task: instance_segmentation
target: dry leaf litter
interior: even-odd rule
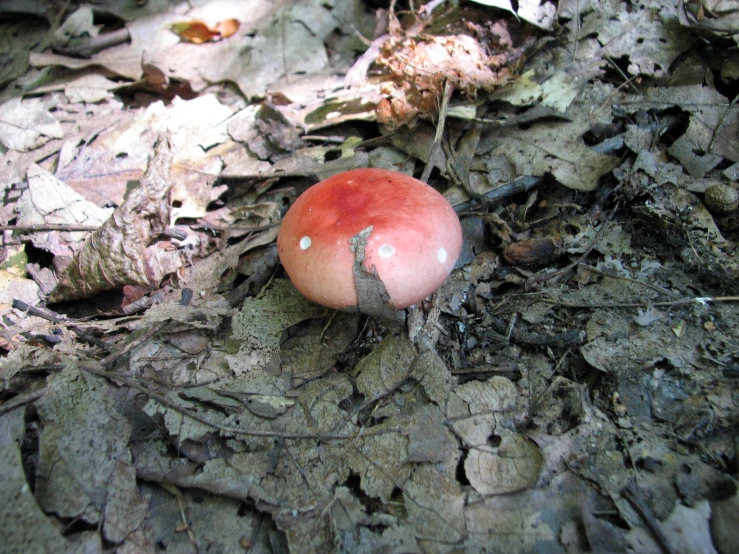
[[[543,0],[406,3],[349,1],[255,2],[154,0],[144,3],[1,3],[0,125],[3,246],[1,260],[0,526],[3,552],[667,552],[734,553],[738,546],[739,313],[738,110],[737,2],[688,0]],[[280,267],[274,242],[282,213],[298,194],[324,177],[363,166],[421,175],[456,207],[466,236],[461,261],[439,293],[402,313],[336,313],[297,294]]]

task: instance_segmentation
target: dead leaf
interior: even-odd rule
[[[220,34],[217,29],[211,28],[206,22],[199,20],[191,20],[172,23],[170,27],[179,37],[185,41],[197,44],[201,44],[208,41],[217,40],[221,38]]]
[[[8,310],[12,305],[15,298],[23,301],[32,306],[37,305],[40,301],[40,291],[38,285],[33,281],[23,277],[14,274],[4,269],[0,269],[0,310]]]
[[[240,26],[240,22],[236,19],[226,19],[228,20],[219,21],[215,26],[215,28],[220,34],[223,38],[227,38],[236,33]]]
[[[504,429],[496,428],[489,430],[491,434],[484,443],[471,447],[465,460],[465,474],[470,482],[477,492],[483,495],[493,495],[506,494],[527,488],[533,485],[539,475],[543,462],[542,454],[534,444],[521,435]]]
[[[158,101],[138,112],[127,112],[123,119],[108,128],[96,130],[95,140],[69,151],[55,175],[88,199],[101,206],[111,203],[121,206],[128,191],[128,181],[138,180],[146,169],[154,143],[160,134],[166,134],[173,145],[173,162],[171,171],[174,176],[173,201],[178,203],[172,217],[198,218],[205,214],[205,207],[223,192],[223,188],[213,189],[212,184],[222,167],[221,157],[213,148],[227,140],[226,128],[228,118],[233,114],[232,110],[220,103],[214,96],[206,95],[190,101],[175,99],[169,107]]]
[[[311,380],[321,376],[333,368],[339,355],[344,352],[357,337],[358,331],[359,316],[352,314],[344,314],[340,313],[328,322],[321,320],[312,321],[302,327],[300,331],[289,338],[280,346],[281,369],[290,375],[296,384],[304,380]]]
[[[736,535],[735,530],[736,521],[739,514],[739,492],[733,492],[735,493],[721,500],[715,501],[711,501],[710,505],[711,509],[711,517],[710,522],[713,541],[716,547],[721,553],[730,552],[739,546],[739,540]]]
[[[55,79],[50,83],[35,89],[37,93],[42,93],[54,91],[63,91],[69,102],[74,103],[84,103],[91,104],[98,103],[103,101],[112,100],[113,96],[112,91],[122,88],[124,85],[90,70],[80,74],[68,75]]]
[[[512,2],[509,0],[472,0],[476,3],[498,8],[512,13],[523,20],[549,31],[554,23],[554,19],[556,8],[554,4],[550,2],[540,2],[540,0],[523,0],[516,3],[518,9],[514,9]]]
[[[672,547],[679,547],[681,552],[693,554],[703,553],[708,554],[719,554],[712,542],[709,526],[709,521],[711,509],[709,502],[704,500],[692,508],[682,505],[677,505],[669,517],[663,522],[658,523],[662,531]],[[652,534],[642,528],[633,530],[625,536],[630,547],[641,552],[658,552],[663,550],[661,546],[655,542]]]
[[[41,98],[35,98],[23,100],[20,96],[0,105],[0,141],[6,148],[23,152],[35,149],[45,144],[52,139],[59,139],[63,137],[64,133],[61,125],[54,116],[49,113],[51,106],[48,101]]]
[[[240,23],[237,19],[228,19],[230,20],[220,21],[214,25],[210,25],[201,20],[195,20],[176,22],[171,25],[171,29],[184,40],[196,44],[201,44],[205,42],[219,40],[229,37],[238,31]]]
[[[461,541],[466,534],[467,528],[464,508],[466,495],[458,483],[445,468],[430,464],[422,464],[415,469],[411,478],[403,483],[403,496],[404,506],[407,512],[409,525],[413,530],[416,538],[423,543],[442,545]]]
[[[405,337],[398,335],[390,335],[384,339],[380,345],[358,363],[355,369],[356,379],[358,390],[368,400],[379,397],[393,390],[401,384],[410,374],[409,370],[415,354],[412,344]]]
[[[0,520],[3,524],[3,547],[10,552],[25,552],[35,549],[34,545],[43,544],[49,549],[59,552],[66,552],[70,547],[69,542],[43,511],[26,479],[20,447],[23,439],[24,418],[22,408],[2,417],[0,428],[0,493],[5,500],[0,506]]]
[[[614,59],[625,58],[628,62],[627,71],[631,76],[646,75],[658,77],[665,75],[673,62],[684,52],[691,48],[693,43],[693,37],[678,26],[672,10],[663,18],[653,18],[640,11],[630,11],[621,10],[612,15],[600,10],[594,10],[583,17],[582,27],[578,31],[584,42],[594,35],[598,45],[603,49],[605,56]],[[675,24],[668,24],[666,20],[672,20]]]
[[[233,337],[242,342],[238,356],[231,358],[231,369],[238,375],[258,369],[273,368],[279,363],[279,345],[282,332],[289,327],[307,319],[327,314],[327,309],[309,301],[298,292],[287,279],[274,280],[262,298],[247,298],[240,311],[233,319]]]
[[[37,407],[46,432],[41,435],[37,477],[40,483],[44,483],[36,492],[39,505],[44,509],[64,517],[79,518],[90,523],[98,523],[102,518],[111,479],[120,463],[130,464],[131,458],[128,446],[131,430],[130,424],[114,407],[109,384],[102,379],[88,375],[83,378],[78,370],[70,366],[55,376]]]
[[[586,130],[585,121],[559,124],[535,125],[525,130],[521,129],[504,130],[497,136],[496,146],[490,151],[490,155],[501,156],[510,160],[516,168],[518,174],[541,176],[550,173],[563,185],[578,190],[590,191],[595,189],[599,178],[614,168],[618,162],[617,158],[598,153],[585,145],[581,137]]]
[[[78,225],[101,226],[109,217],[113,210],[100,208],[88,201],[64,183],[37,165],[32,165],[27,172],[28,187],[23,193],[18,203],[18,224],[23,226],[42,225]],[[71,258],[79,249],[88,232],[44,231],[30,233],[34,246],[45,250],[56,256]]]
[[[739,112],[728,107],[728,99],[713,88],[697,85],[677,87],[655,88],[648,90],[647,100],[664,109],[670,106],[678,106],[691,114],[688,128],[669,148],[669,152],[679,160],[692,177],[701,178],[723,158],[739,162],[739,151],[733,139],[739,128]]]
[[[131,534],[138,530],[143,523],[149,506],[147,500],[139,494],[136,484],[136,472],[132,465],[118,461],[115,466],[110,477],[109,492],[104,511],[104,532],[106,539],[114,543],[121,543]]]
[[[438,407],[432,405],[428,405],[413,413],[406,425],[410,428],[408,450],[408,461],[415,463],[442,463],[448,465],[455,465],[459,458],[458,442],[455,437],[444,424],[444,415]]]
[[[164,274],[150,263],[156,259],[151,251],[147,252],[148,244],[170,225],[170,193],[173,183],[170,178],[170,169],[173,155],[167,139],[160,139],[146,173],[141,180],[140,185],[102,227],[87,237],[83,246],[60,278],[56,287],[50,295],[50,301],[55,302],[92,296],[101,291],[129,285],[157,285]]]

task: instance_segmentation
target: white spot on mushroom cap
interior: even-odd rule
[[[390,258],[395,252],[395,248],[391,245],[387,244],[383,244],[378,250],[378,253],[381,258]]]
[[[310,237],[308,236],[303,236],[300,240],[299,244],[301,249],[304,250],[308,249],[311,246],[312,242]]]
[[[448,254],[445,248],[442,247],[437,250],[437,258],[440,264],[445,264],[448,258]]]

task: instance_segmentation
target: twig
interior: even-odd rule
[[[19,310],[55,323],[67,326],[71,331],[84,340],[102,349],[106,352],[111,353],[113,349],[106,343],[73,325],[70,322],[60,315],[48,310],[43,310],[30,305],[17,298],[13,298],[12,307]]]
[[[268,230],[278,226],[280,224],[276,223],[263,225],[255,225],[251,226],[241,225],[233,225],[223,226],[207,223],[195,223],[190,225],[190,228],[194,229],[198,229],[206,231],[229,232],[235,231],[254,232]]]
[[[619,275],[614,274],[601,270],[582,262],[581,261],[578,265],[591,271],[611,278],[623,280],[644,286],[662,294],[666,295],[674,299],[679,299],[680,295],[676,293],[657,285],[645,282]]]
[[[636,76],[629,78],[612,58],[607,54],[605,54],[604,57],[606,61],[610,64],[615,71],[619,73],[624,80],[623,84],[619,85],[619,89],[625,85],[629,85],[634,91],[635,95],[641,95],[642,93],[634,84],[635,79],[636,81]]]
[[[522,373],[519,367],[489,367],[485,366],[483,367],[476,367],[457,369],[453,369],[449,372],[453,375],[482,374],[482,373],[505,374],[509,374]]]
[[[110,47],[130,42],[131,38],[128,28],[125,27],[108,33],[104,33],[91,38],[78,46],[70,48],[54,47],[55,52],[68,56],[76,56],[84,58],[89,58],[94,54]]]
[[[182,522],[181,526],[178,526],[178,531],[183,528],[187,533],[188,537],[196,551],[199,554],[201,550],[189,523],[189,517],[187,516],[185,503],[183,495],[176,486],[166,483],[159,483],[160,486],[166,490],[176,498]]]
[[[282,63],[285,81],[286,84],[290,84],[287,59],[286,44],[287,37],[286,26],[286,20],[285,13],[286,9],[284,6],[280,13],[281,50]]]
[[[33,224],[31,225],[0,225],[0,231],[25,231],[29,232],[44,231],[94,231],[100,228],[100,225],[85,225],[63,224]]]
[[[350,415],[344,420],[343,424],[346,424],[356,417],[361,412],[373,404],[377,405],[379,401],[391,395],[403,385],[414,371],[415,367],[412,362],[405,375],[391,388],[367,400],[353,409]]]
[[[508,323],[507,328],[505,332],[505,340],[507,344],[510,343],[511,337],[518,319],[518,314],[514,313],[510,319]]]
[[[644,308],[645,302],[637,303],[635,302],[591,304],[585,303],[580,304],[568,303],[564,303],[557,300],[543,298],[539,301],[567,308],[587,309],[628,308]],[[706,305],[709,303],[732,302],[739,302],[739,296],[730,296],[726,297],[700,297],[684,298],[672,301],[654,302],[651,305],[659,307],[669,307],[696,304]]]
[[[494,204],[507,197],[520,193],[527,192],[536,186],[541,182],[541,178],[533,176],[527,175],[518,178],[513,181],[495,188],[485,193],[478,193],[472,190],[469,186],[460,179],[458,183],[468,196],[474,201],[484,206],[489,206]],[[455,211],[461,212],[471,207],[472,202],[466,202],[455,207]]]
[[[440,107],[433,146],[432,146],[427,163],[425,167],[420,180],[427,183],[430,176],[431,172],[435,166],[435,159],[441,144],[446,120],[448,104],[454,89],[454,85],[448,79],[444,85],[444,89]]]
[[[0,406],[0,414],[4,414],[22,406],[32,403],[41,398],[45,394],[45,389],[41,389],[36,391],[15,397],[1,405]]]
[[[469,183],[468,175],[462,175],[456,162],[456,156],[449,145],[445,143],[444,148],[447,155],[447,172],[449,176],[453,181],[455,185],[459,186],[473,201],[485,207],[491,207],[504,198],[516,194],[529,191],[541,182],[541,178],[529,175],[522,176],[510,182],[495,188],[485,193],[479,193],[473,190]],[[461,212],[470,207],[471,202],[465,202],[454,207],[455,211]]]
[[[136,340],[131,342],[122,349],[112,352],[107,356],[98,362],[103,367],[107,367],[111,365],[116,361],[133,349],[140,345],[161,331],[166,326],[168,322],[164,322],[151,328],[141,337]]]
[[[330,433],[296,433],[253,431],[216,423],[204,417],[181,406],[175,402],[148,389],[134,380],[99,369],[88,364],[79,364],[79,369],[114,382],[123,384],[146,395],[150,398],[192,420],[224,433],[236,435],[282,439],[307,439],[330,440],[344,440],[391,433],[396,433],[404,435],[408,432],[401,429],[382,429],[374,431],[361,432],[352,434]]]
[[[671,545],[659,526],[655,517],[651,510],[642,500],[636,489],[634,488],[633,484],[630,484],[620,491],[621,496],[629,502],[633,509],[637,512],[661,547],[663,551],[669,554],[676,554],[676,550]]]
[[[508,338],[512,341],[521,344],[526,344],[538,346],[565,345],[582,343],[585,334],[580,329],[575,329],[556,335],[543,335],[531,333],[510,327],[509,323],[503,319],[499,318],[493,318],[491,322],[491,326],[496,332],[500,333]]]

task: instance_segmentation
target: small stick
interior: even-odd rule
[[[573,329],[564,333],[549,336],[531,333],[510,327],[509,323],[500,318],[494,318],[491,322],[491,326],[494,330],[513,342],[538,346],[577,344],[583,343],[584,333],[578,329]]]
[[[0,405],[0,415],[12,411],[17,408],[34,402],[42,397],[45,392],[45,388],[22,395],[17,396],[6,402]]]
[[[613,308],[644,308],[646,304],[644,302],[602,303],[581,303],[579,304],[562,302],[553,299],[543,298],[539,301],[567,308],[588,309],[596,309],[600,308],[604,309]],[[739,296],[733,296],[729,297],[698,297],[684,298],[672,301],[652,302],[652,306],[659,307],[670,307],[694,304],[708,305],[708,303],[733,302],[739,302]]]
[[[421,177],[420,180],[427,184],[431,173],[435,165],[435,159],[441,145],[446,119],[448,104],[455,87],[447,80],[445,83],[436,129],[434,141],[428,160]]]
[[[582,262],[581,261],[578,265],[583,268],[587,269],[594,272],[614,279],[618,279],[638,284],[675,299],[679,299],[680,295],[676,293],[657,285],[619,275],[614,274],[604,271]]]
[[[643,502],[633,484],[628,484],[620,493],[623,498],[627,500],[632,507],[640,516],[659,544],[663,551],[669,554],[676,554],[676,550],[671,545],[659,526],[655,517],[650,508]]]
[[[339,433],[297,433],[262,431],[252,431],[227,425],[222,425],[181,406],[174,401],[150,390],[137,381],[96,368],[89,364],[79,364],[79,369],[91,374],[107,379],[115,383],[121,383],[137,391],[142,393],[182,415],[218,431],[239,436],[248,436],[281,439],[306,439],[329,440],[345,440],[391,433],[398,433],[406,436],[407,431],[400,429],[381,429],[349,434]]]
[[[29,232],[44,231],[94,231],[100,228],[100,225],[86,225],[64,224],[32,224],[30,225],[0,225],[0,231],[25,231]]]
[[[84,340],[102,349],[110,354],[113,350],[111,346],[81,329],[73,325],[63,317],[53,312],[32,306],[17,298],[13,298],[12,307],[19,310],[55,323],[67,326],[71,331]]]
[[[131,38],[128,28],[124,28],[92,37],[87,41],[79,46],[71,48],[63,48],[59,47],[55,48],[55,52],[68,56],[77,56],[85,58],[89,58],[95,53],[114,46],[130,42]]]

